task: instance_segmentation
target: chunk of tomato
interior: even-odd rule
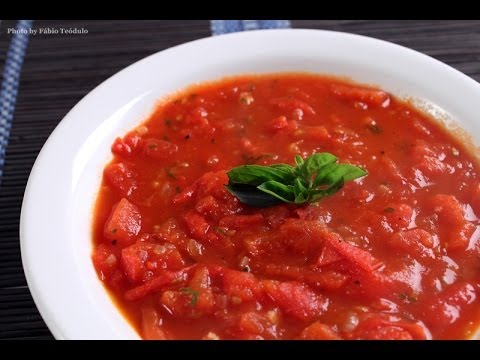
[[[130,157],[138,151],[141,141],[141,137],[137,131],[132,131],[122,138],[118,137],[115,140],[111,148],[112,152],[116,155],[123,157]]]
[[[265,220],[261,214],[253,214],[251,215],[233,215],[227,216],[221,219],[219,223],[220,226],[229,228],[230,229],[237,229],[235,230],[249,228],[257,226],[264,224]]]
[[[454,195],[437,194],[431,198],[430,206],[433,211],[438,217],[438,221],[440,237],[446,249],[449,251],[465,250],[468,246],[469,240],[476,228],[473,224],[467,221],[464,216],[464,211],[462,205]]]
[[[137,207],[126,199],[122,198],[119,203],[114,206],[110,215],[105,225],[104,231],[104,235],[106,239],[118,241],[123,246],[127,245],[133,242],[136,235],[140,232],[141,226],[141,215]]]
[[[240,298],[243,302],[252,301],[258,298],[261,294],[262,288],[260,283],[253,274],[227,269],[224,270],[223,277],[223,289],[226,294],[232,297],[236,297]]]
[[[477,298],[475,287],[471,284],[467,282],[459,282],[451,285],[439,294],[428,298],[424,304],[419,304],[419,307],[423,307],[423,312],[426,324],[433,327],[441,328],[453,323],[458,320],[462,313],[468,305],[473,304]]]
[[[318,295],[306,286],[297,282],[282,282],[270,280],[264,280],[262,283],[265,290],[266,294],[270,296],[275,304],[287,314],[299,320],[306,321],[312,321],[326,311],[328,306],[328,299]]]
[[[104,176],[106,183],[112,187],[120,196],[126,197],[130,196],[137,187],[137,183],[135,179],[135,174],[133,170],[127,165],[123,163],[112,163],[107,165],[104,171]]]
[[[185,264],[184,260],[174,245],[170,243],[158,244],[145,241],[139,241],[132,245],[122,249],[122,266],[129,279],[133,281],[145,281],[161,273],[164,269],[173,270],[180,270]]]
[[[161,327],[161,319],[157,311],[151,306],[146,307],[142,308],[142,335],[145,340],[166,340],[167,338],[165,333]]]
[[[400,231],[392,235],[388,243],[391,247],[399,250],[410,255],[415,258],[423,258],[428,257],[433,258],[434,254],[432,248],[434,244],[432,235],[428,232],[422,229],[416,228],[418,229],[413,229],[404,231]]]
[[[389,105],[390,99],[389,95],[384,91],[372,89],[349,85],[333,84],[331,88],[332,93],[343,99],[353,101],[360,101],[369,105],[385,107]]]
[[[427,329],[420,323],[401,319],[395,316],[389,316],[385,314],[366,314],[366,319],[362,320],[352,333],[347,336],[351,339],[380,340],[425,340],[431,338],[431,336]]]
[[[341,340],[341,337],[329,326],[318,321],[305,328],[299,335],[298,339],[305,340]]]
[[[349,243],[345,241],[337,234],[329,232],[325,232],[324,237],[331,247],[346,259],[363,270],[369,272],[373,272],[377,270],[384,265],[383,263],[377,259],[367,251],[360,248]]]
[[[183,218],[189,232],[191,236],[198,240],[207,239],[207,233],[211,225],[206,221],[205,217],[195,211],[191,210],[184,214]]]

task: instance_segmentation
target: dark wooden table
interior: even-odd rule
[[[113,21],[43,21],[37,20],[32,27],[75,27],[88,29],[88,35],[39,35],[31,36],[21,77],[21,85],[4,168],[4,174],[0,188],[0,339],[52,339],[51,335],[36,308],[26,284],[21,262],[19,243],[19,219],[24,189],[33,163],[44,142],[58,123],[81,98],[100,83],[126,66],[150,54],[184,42],[210,36],[209,21]],[[292,20],[292,27],[324,29],[356,33],[386,40],[412,48],[447,63],[480,82],[480,21],[390,21]],[[14,27],[15,21],[3,21],[0,25],[0,66],[3,66],[10,37],[7,33],[7,27]]]

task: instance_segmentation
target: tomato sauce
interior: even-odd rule
[[[430,339],[471,338],[480,324],[480,198],[479,167],[473,155],[440,125],[405,102],[379,90],[328,77],[305,74],[280,74],[238,77],[192,87],[161,103],[147,121],[112,144],[113,159],[105,168],[95,210],[93,230],[93,262],[99,276],[120,309],[143,339]],[[313,204],[299,206],[284,204],[266,208],[247,207],[225,189],[228,169],[244,164],[292,163],[296,154],[306,157],[318,152],[330,152],[343,161],[366,169],[369,175],[346,184],[339,192]]]

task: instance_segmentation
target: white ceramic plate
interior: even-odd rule
[[[30,175],[23,202],[20,227],[22,258],[28,283],[36,304],[47,325],[57,339],[139,339],[137,335],[113,304],[96,275],[91,259],[91,234],[92,212],[104,165],[111,159],[110,146],[115,138],[138,124],[148,116],[158,98],[193,83],[216,79],[232,74],[287,71],[306,71],[342,75],[357,81],[377,85],[394,94],[422,99],[438,105],[460,124],[477,142],[480,138],[480,122],[478,118],[478,100],[480,96],[480,84],[450,67],[418,52],[380,40],[345,33],[311,30],[264,30],[238,33],[199,40],[159,52],[132,65],[112,77],[93,90],[68,113],[49,138],[37,159]]]

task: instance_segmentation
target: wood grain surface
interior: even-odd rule
[[[77,102],[97,85],[126,66],[153,53],[184,42],[210,36],[210,29],[208,20],[162,21],[123,20],[93,21],[47,21],[35,20],[33,28],[88,28],[88,35],[39,35],[31,36],[21,77],[21,83],[0,191],[0,339],[49,339],[53,338],[38,312],[27,287],[21,262],[19,242],[19,219],[24,190],[31,168],[40,149],[56,125]],[[386,40],[415,49],[453,66],[480,82],[480,21],[438,21],[309,20],[292,20],[293,28],[314,28],[350,32]],[[3,66],[11,35],[7,35],[7,29],[14,26],[15,21],[3,20],[0,25],[0,66]]]

